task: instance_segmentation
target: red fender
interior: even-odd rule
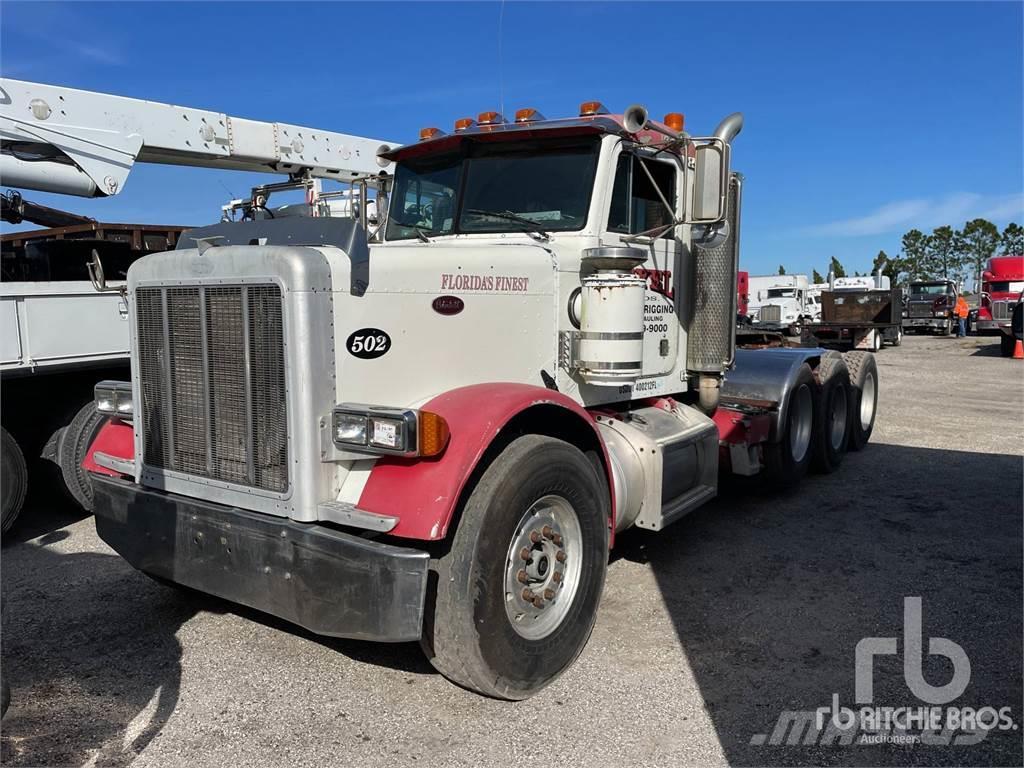
[[[122,474],[96,464],[94,454],[99,452],[112,456],[129,460],[134,459],[134,434],[132,425],[115,419],[108,419],[101,427],[95,438],[89,447],[82,464],[83,469],[94,473],[117,477]]]
[[[556,391],[530,385],[511,383],[493,383],[468,386],[445,393],[424,404],[422,409],[442,415],[450,427],[450,443],[440,456],[428,459],[406,459],[386,457],[376,462],[356,507],[362,510],[400,518],[390,535],[425,540],[437,540],[445,537],[457,503],[468,479],[494,438],[514,416],[535,405],[555,405],[571,411],[593,430],[604,455],[605,466],[611,466],[606,449],[591,415],[575,401]],[[608,483],[614,521],[614,491],[609,471]]]

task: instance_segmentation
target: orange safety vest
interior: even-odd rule
[[[967,318],[969,315],[969,306],[965,299],[961,296],[959,296],[956,305],[956,313],[958,318]]]

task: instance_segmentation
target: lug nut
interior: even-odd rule
[[[553,542],[557,546],[561,546],[563,541],[562,535],[556,533],[551,537]]]
[[[536,531],[531,531],[529,538],[535,544],[539,544],[542,540],[542,534]]]
[[[545,525],[542,530],[543,536],[548,539],[552,539],[554,535],[554,532],[550,525]]]
[[[567,558],[566,554],[563,549],[556,553],[556,560],[560,563],[564,563]]]
[[[547,588],[544,592],[544,598],[548,600],[552,600],[555,596],[554,590]]]
[[[552,580],[556,582],[561,582],[562,578],[562,572],[558,571],[554,571],[552,575]]]
[[[533,599],[532,603],[535,608],[542,609],[544,606],[544,600],[538,596]]]
[[[531,551],[528,547],[523,547],[520,551],[519,556],[521,560],[527,561],[531,558]]]
[[[527,588],[522,591],[521,595],[523,599],[528,602],[532,602],[535,598],[535,593],[531,589]]]
[[[517,573],[516,578],[520,583],[527,584],[529,580],[528,576],[525,570],[521,569]]]

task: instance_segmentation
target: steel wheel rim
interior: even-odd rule
[[[812,430],[813,414],[813,408],[810,387],[806,384],[802,384],[792,395],[790,405],[789,428],[789,437],[791,454],[794,462],[799,463],[804,459],[810,446]]]
[[[839,387],[833,391],[830,407],[830,414],[829,435],[832,448],[837,451],[841,448],[845,437],[847,422],[847,395],[845,387]]]
[[[562,624],[572,605],[579,587],[582,568],[582,532],[578,517],[572,505],[562,496],[550,494],[535,501],[522,517],[517,525],[508,550],[505,569],[504,596],[506,615],[517,634],[529,640],[539,640],[550,635]]]
[[[875,408],[875,398],[876,386],[873,374],[869,372],[865,377],[862,387],[859,415],[861,428],[865,431],[869,429],[873,421]]]

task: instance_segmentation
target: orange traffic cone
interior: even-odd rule
[[[1019,339],[1017,339],[1015,345],[1014,351],[1012,357],[1014,359],[1024,359],[1024,343]]]

